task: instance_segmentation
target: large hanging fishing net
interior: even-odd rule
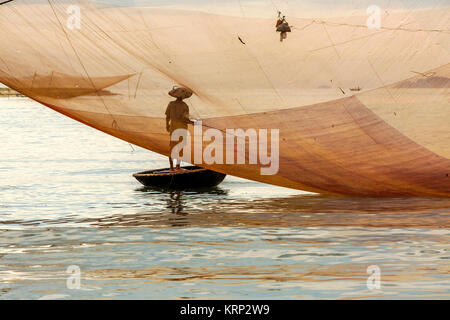
[[[450,82],[450,5],[448,0],[378,1],[378,7],[371,6],[371,1],[301,1],[249,0],[234,1],[182,0],[152,1],[0,0],[0,65],[0,82],[67,116],[131,143],[165,155],[169,155],[169,137],[166,130],[165,113],[168,102],[174,99],[167,94],[175,86],[184,87],[194,93],[187,101],[192,117],[203,121],[204,128],[279,129],[279,172],[275,175],[260,175],[262,164],[209,164],[204,167],[238,176],[288,187],[318,192],[367,195],[450,195]],[[275,25],[279,10],[293,31],[281,43]]]

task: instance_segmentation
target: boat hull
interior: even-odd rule
[[[224,174],[202,168],[195,166],[190,166],[188,167],[183,167],[184,171],[178,171],[168,172],[170,169],[163,169],[147,171],[139,173],[133,175],[137,180],[145,186],[158,188],[179,190],[188,189],[194,189],[209,188],[217,186],[225,179],[226,175]]]

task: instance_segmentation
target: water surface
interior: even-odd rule
[[[1,156],[0,161],[0,299],[295,299],[446,298],[450,297],[450,199],[405,198],[369,199],[323,196],[270,186],[230,177],[219,187],[197,192],[164,192],[143,187],[130,175],[142,170],[167,166],[167,160],[163,157],[130,145],[77,123],[26,99],[0,99]],[[371,291],[367,286],[367,268],[374,265],[381,269],[381,289]],[[67,268],[74,265],[81,269],[81,290],[67,289]]]

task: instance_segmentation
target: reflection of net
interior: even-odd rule
[[[280,176],[264,178],[256,175],[257,169],[250,166],[213,166],[214,169],[245,177],[297,188],[345,193],[371,192],[377,190],[433,194],[449,189],[448,182],[440,181],[440,188],[429,181],[410,181],[405,176],[393,178],[393,172],[407,170],[398,161],[413,161],[421,154],[407,151],[394,157],[394,153],[405,146],[391,146],[394,136],[383,136],[389,143],[381,141],[358,122],[365,109],[373,113],[373,123],[384,123],[386,130],[397,129],[396,134],[409,138],[425,151],[431,150],[444,160],[450,158],[449,133],[437,124],[449,115],[442,106],[448,104],[449,52],[449,9],[399,11],[384,18],[381,30],[370,30],[365,27],[366,16],[353,15],[344,18],[314,19],[288,18],[293,27],[288,39],[281,44],[274,27],[275,19],[223,16],[182,10],[152,7],[98,7],[87,1],[71,1],[81,7],[81,29],[70,30],[65,24],[68,18],[66,1],[19,0],[0,6],[0,23],[2,43],[0,50],[0,81],[50,107],[86,124],[130,142],[163,154],[169,154],[164,112],[170,99],[167,93],[175,85],[191,89],[195,95],[186,100],[194,117],[203,120],[206,128],[280,128],[281,144]],[[411,105],[418,99],[430,109],[426,119],[430,124],[418,130],[408,123],[421,115],[413,113]],[[307,120],[305,110],[319,110],[323,104],[330,106]],[[340,89],[363,87],[357,98],[350,98],[351,90]],[[365,144],[366,138],[383,150],[377,153]],[[351,186],[355,177],[361,177],[360,187]],[[297,110],[286,120],[284,110]],[[353,156],[355,148],[362,148],[360,158]],[[355,104],[359,100],[361,111],[347,107]],[[432,73],[431,81],[418,81]],[[376,101],[385,101],[381,107]],[[329,134],[330,140],[322,141]],[[337,139],[342,134],[343,142]]]

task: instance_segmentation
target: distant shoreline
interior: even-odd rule
[[[0,97],[25,97],[25,96],[18,92],[12,89],[8,88],[0,88]]]

